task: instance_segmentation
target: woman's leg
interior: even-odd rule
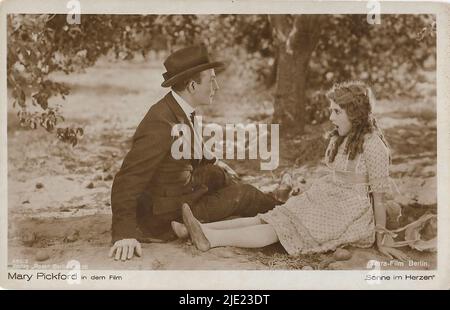
[[[261,224],[237,228],[223,229],[210,229],[203,227],[200,223],[194,216],[190,208],[187,204],[183,204],[182,209],[182,215],[184,223],[193,243],[200,251],[208,251],[211,247],[226,246],[232,246],[252,248],[261,247],[272,244],[278,241],[278,237],[274,229],[268,224]]]
[[[262,224],[261,220],[257,217],[253,217],[249,217],[239,218],[228,220],[219,221],[215,222],[207,223],[202,224],[202,227],[209,229],[224,229],[237,228],[256,225]]]
[[[259,224],[240,228],[222,229],[210,229],[202,226],[203,232],[208,240],[211,247],[228,246],[232,246],[246,248],[259,248],[278,242],[279,240],[275,231],[270,224]]]
[[[220,221],[208,223],[204,223],[200,224],[203,229],[225,229],[238,228],[256,225],[262,224],[261,220],[255,216],[256,217],[236,218],[236,219]],[[187,229],[183,223],[176,222],[175,220],[171,222],[172,229],[176,235],[180,239],[185,239],[189,237],[189,233]]]

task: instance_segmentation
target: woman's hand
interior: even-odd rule
[[[398,250],[398,249],[386,246],[378,246],[378,250],[384,255],[390,258],[391,259],[397,259],[401,261],[404,261],[409,260],[409,257],[400,250]]]

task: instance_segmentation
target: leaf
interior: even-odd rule
[[[41,107],[44,111],[45,110],[48,108],[48,95],[45,93],[41,92],[37,94],[36,94],[35,98],[37,102]]]
[[[71,137],[71,141],[72,147],[75,147],[77,145],[78,141],[76,137]]]
[[[52,123],[51,119],[47,119],[46,122],[46,127],[47,131],[51,132],[53,130],[54,126],[53,121]]]
[[[25,101],[26,103],[26,97],[25,93],[21,88],[19,91],[19,97],[17,98],[17,102],[22,108],[26,106]]]

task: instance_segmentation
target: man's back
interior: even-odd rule
[[[172,126],[179,123],[185,123],[186,120],[180,107],[169,93],[157,103],[152,106],[137,128],[133,137],[132,146],[125,158],[120,169],[113,182],[111,201],[113,213],[113,221],[112,225],[113,235],[113,241],[124,238],[138,237],[135,231],[137,226],[136,211],[138,198],[145,192],[156,194],[171,191],[176,192],[190,181],[191,175],[193,169],[190,160],[175,160],[171,155],[170,150],[174,139],[171,135]]]

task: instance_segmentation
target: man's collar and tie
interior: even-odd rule
[[[176,101],[182,109],[186,116],[191,122],[194,125],[195,109],[188,103],[179,95],[174,91],[172,90],[171,92]]]
[[[196,153],[195,158],[201,158],[202,156],[201,151],[203,147],[203,141],[201,135],[198,131],[194,126],[194,122],[195,112],[194,108],[187,103],[181,96],[174,91],[172,90],[171,92],[175,100],[179,105],[191,123],[191,127],[193,130],[193,135],[194,133],[193,139],[192,150]],[[198,144],[196,148],[193,144]],[[197,152],[201,152],[199,153],[197,155]],[[197,136],[196,139],[194,136]]]
[[[194,119],[196,115],[195,109],[191,106],[180,96],[174,91],[172,90],[171,92],[175,100],[179,105],[182,109],[186,116],[191,122],[192,127],[194,130],[194,134],[198,136],[199,137],[193,141],[199,141],[196,143],[200,143],[203,145],[203,139],[202,138],[200,133],[195,129],[194,124]],[[214,158],[211,162],[212,163],[216,163],[218,159]],[[199,150],[203,148],[204,147],[202,146]]]

